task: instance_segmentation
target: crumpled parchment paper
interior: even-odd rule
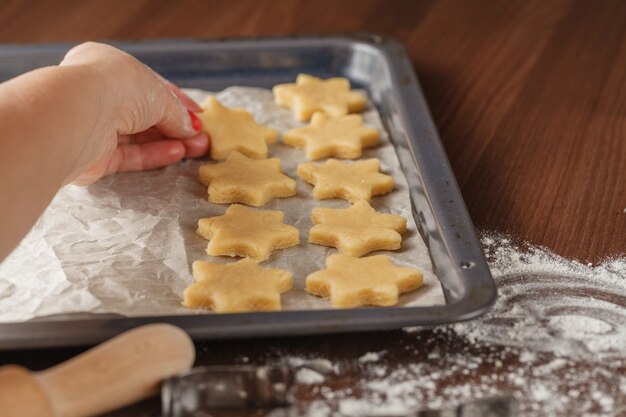
[[[204,252],[208,242],[195,233],[198,219],[223,214],[228,206],[208,203],[206,197],[207,189],[197,181],[197,168],[208,160],[189,160],[163,169],[146,172],[118,174],[103,179],[88,187],[67,186],[61,190],[30,232],[13,252],[0,266],[0,322],[18,322],[44,316],[74,313],[112,313],[128,316],[139,316],[212,313],[184,308],[181,304],[183,289],[192,282],[191,265],[194,260],[202,259],[217,262],[233,262],[232,258],[211,257]],[[286,147],[280,141],[270,146],[270,157],[280,157],[286,174],[297,180],[297,197],[274,200],[262,209],[284,210],[286,222],[300,229],[300,246],[275,252],[262,266],[289,269],[294,275],[294,288],[282,296],[284,310],[318,309],[331,308],[328,301],[307,294],[303,289],[307,274],[324,267],[326,257],[337,249],[307,243],[311,209],[318,207],[349,207],[344,200],[315,200],[311,194],[311,186],[296,177],[296,166],[306,161],[303,150]],[[415,292],[401,296],[400,306],[425,306],[445,304],[441,287],[432,270],[429,256],[412,217],[408,189],[394,149],[388,139],[376,110],[371,107],[363,113],[366,123],[381,129],[381,146],[364,151],[363,158],[379,157],[382,170],[395,178],[396,189],[388,195],[373,198],[372,204],[377,210],[402,215],[409,220],[401,251],[379,252],[391,256],[399,266],[419,267],[424,272],[425,286]],[[291,111],[274,104],[270,90],[232,86],[216,95],[228,107],[242,107],[253,113],[256,121],[283,131],[303,125],[294,118]],[[208,93],[198,90],[187,90],[194,99],[201,101]]]

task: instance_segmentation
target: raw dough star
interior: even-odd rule
[[[389,257],[383,255],[379,255],[362,258],[356,258],[340,254],[334,254],[327,258],[326,264],[327,268],[310,274],[306,279],[306,289],[309,293],[323,297],[330,297],[331,304],[337,308],[348,308],[366,305],[389,306],[397,304],[399,294],[415,290],[423,285],[423,276],[421,272],[415,269],[398,267],[394,265]]]
[[[224,215],[199,220],[197,233],[206,239],[210,241],[207,248],[207,254],[215,256],[247,256],[259,261],[267,260],[273,250],[291,247],[299,244],[299,229],[283,223],[284,213],[280,211],[258,210],[235,204],[230,206]]]
[[[338,248],[341,253],[355,257],[359,257],[367,253],[378,250],[395,250],[400,248],[402,239],[400,233],[406,232],[406,219],[401,216],[389,214],[377,213],[365,200],[360,200],[348,209],[315,208],[312,213],[312,220],[314,224],[309,233],[309,242]]]
[[[348,79],[340,77],[323,80],[306,74],[299,74],[295,84],[282,84],[274,86],[273,91],[274,97],[277,104],[291,108],[299,120],[305,121],[310,119],[314,112],[319,111],[333,117],[343,116],[349,113],[358,112],[364,109],[367,99],[361,94],[351,91],[350,83]]]
[[[292,273],[279,269],[264,269],[248,257],[235,263],[227,264],[219,264],[202,261],[194,261],[192,268],[195,282],[185,289],[183,305],[187,307],[209,309],[219,313],[243,312],[248,311],[274,311],[281,310],[280,295],[292,288]]]
[[[214,203],[242,203],[254,206],[263,206],[273,198],[289,197],[295,195],[296,181],[283,174],[279,158],[262,159],[258,160],[249,158],[235,151],[230,154],[224,162],[215,164],[207,164],[200,166],[199,175],[200,182],[208,187],[208,201]]]
[[[363,148],[377,145],[379,141],[379,133],[377,129],[364,126],[362,117],[358,115],[350,115],[334,118],[318,112],[314,114],[310,125],[288,131],[283,135],[283,142],[292,147],[305,148],[307,158],[313,160],[329,157],[335,157],[349,159],[357,159],[361,157]]]
[[[266,158],[268,151],[267,145],[276,141],[279,131],[257,123],[248,111],[239,108],[231,109],[224,106],[214,97],[210,96],[202,103],[203,112],[198,113],[198,117],[202,120],[205,132],[210,136],[211,140],[210,154],[213,159],[225,159],[231,152],[236,151],[253,158]]]
[[[297,171],[299,176],[305,181],[314,185],[313,194],[316,199],[341,198],[353,203],[361,199],[369,202],[372,196],[387,193],[393,190],[394,182],[391,176],[380,173],[380,164],[378,159],[370,159],[351,163],[343,162],[333,159],[328,159],[323,166],[311,163],[299,164]]]

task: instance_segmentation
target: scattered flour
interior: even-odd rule
[[[381,358],[381,353],[375,352],[368,352],[360,357],[358,360],[361,363],[374,362],[378,362]]]
[[[519,401],[520,416],[626,416],[626,258],[610,259],[594,266],[562,258],[545,249],[531,246],[517,247],[505,236],[483,235],[482,240],[499,293],[498,301],[489,313],[473,321],[431,328],[406,329],[397,342],[399,347],[385,351],[368,351],[355,362],[359,369],[348,379],[349,385],[343,382],[336,363],[329,362],[324,366],[335,370],[335,375],[325,375],[324,386],[312,385],[308,403],[303,405],[299,415],[313,417],[404,416],[416,410],[449,408],[476,399],[498,396],[515,396]],[[288,363],[298,364],[299,358],[289,358]]]
[[[285,360],[289,366],[297,369],[299,368],[313,370],[321,374],[325,374],[336,373],[337,370],[336,367],[330,360],[321,358],[313,358],[307,359],[296,357],[289,357]]]
[[[318,384],[324,382],[325,379],[323,375],[318,372],[308,368],[300,368],[296,373],[296,382],[300,384],[304,384],[308,385],[313,384]]]
[[[508,238],[497,236],[484,236],[482,240],[490,267],[498,286],[498,299],[493,309],[486,315],[478,320],[454,325],[455,331],[473,341],[480,341],[524,347],[570,355],[602,357],[624,357],[626,353],[626,258],[607,260],[596,266],[584,265],[576,261],[565,259],[543,248],[531,247],[520,248],[512,245]]]

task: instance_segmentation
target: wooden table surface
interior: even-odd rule
[[[626,3],[620,0],[590,1],[462,1],[454,0],[432,1],[254,1],[157,1],[139,0],[77,1],[0,1],[0,42],[7,43],[194,37],[233,37],[266,35],[371,32],[393,36],[406,44],[470,213],[478,229],[510,234],[513,238],[548,247],[564,257],[595,263],[609,256],[624,256],[626,245]],[[373,349],[391,352],[388,356],[400,364],[424,359],[419,347],[420,339],[398,332],[269,340],[208,343],[200,346],[204,363],[235,362],[246,356],[259,363],[278,351],[338,358],[354,357]],[[15,352],[3,358],[36,367],[50,365],[77,350],[39,352]],[[404,358],[398,345],[413,344],[416,353]],[[467,343],[438,335],[445,346]]]

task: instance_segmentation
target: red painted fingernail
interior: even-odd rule
[[[202,122],[195,114],[195,113],[190,110],[188,110],[190,117],[193,129],[197,131],[199,131],[201,130],[203,126]]]

